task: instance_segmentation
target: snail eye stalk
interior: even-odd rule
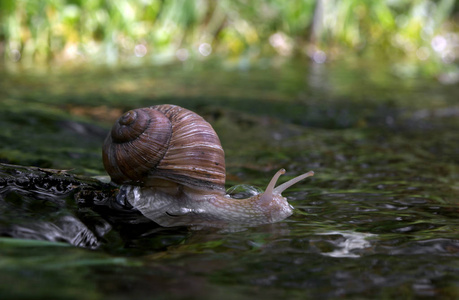
[[[274,192],[280,194],[288,188],[302,180],[308,177],[310,177],[314,175],[314,172],[312,171],[308,171],[310,172],[305,173],[294,178],[280,185],[274,189]]]
[[[265,191],[259,200],[261,205],[266,205],[270,202],[271,202],[275,194],[280,195],[283,191],[302,180],[306,178],[314,175],[314,171],[310,171],[304,174],[298,176],[286,182],[275,188],[274,187],[279,177],[286,172],[285,169],[280,169],[273,177],[267,187]]]

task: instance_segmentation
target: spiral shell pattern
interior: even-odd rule
[[[192,111],[173,105],[159,105],[128,111],[118,119],[105,141],[103,148],[103,159],[105,168],[115,183],[141,185],[154,183],[154,178],[164,179],[200,190],[215,190],[224,191],[225,175],[225,169],[224,152],[217,135],[209,123]]]

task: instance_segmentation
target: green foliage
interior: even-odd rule
[[[40,62],[101,62],[105,63],[157,61],[163,62],[174,59],[201,58],[214,52],[222,56],[249,60],[267,56],[278,56],[308,55],[315,60],[318,52],[326,54],[323,59],[352,55],[368,54],[422,63],[428,61],[451,64],[456,61],[458,56],[454,41],[458,39],[457,26],[454,22],[454,0],[429,0],[407,1],[379,0],[372,1],[360,0],[294,0],[290,1],[268,0],[254,2],[225,0],[218,1],[206,0],[186,1],[140,0],[136,1],[120,0],[115,1],[95,0],[46,0],[38,1],[16,0],[1,0],[0,5],[0,54],[5,62],[35,63]],[[436,37],[440,37],[441,47],[430,47]]]

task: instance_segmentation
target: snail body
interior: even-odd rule
[[[281,194],[287,188],[305,178],[313,175],[312,171],[299,176],[275,188],[278,177],[286,172],[282,169],[276,173],[264,192],[245,199],[234,199],[225,194],[225,167],[224,152],[217,135],[209,123],[192,111],[173,105],[159,105],[129,111],[120,117],[105,140],[103,148],[103,159],[104,165],[113,182],[121,185],[120,192],[130,204],[148,218],[164,227],[185,225],[222,227],[229,224],[252,225],[271,223],[283,220],[292,214],[292,207]]]

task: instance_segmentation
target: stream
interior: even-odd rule
[[[441,84],[436,78],[403,77],[388,66],[372,63],[339,62],[320,65],[299,61],[279,63],[261,62],[251,68],[213,62],[191,62],[176,65],[58,70],[22,70],[3,72],[0,82],[0,163],[6,164],[0,170],[0,299],[255,299],[458,299],[459,293],[459,84]],[[109,207],[96,195],[116,191],[116,186],[108,185],[101,158],[101,146],[114,121],[126,110],[165,103],[180,105],[196,112],[210,122],[219,136],[226,155],[227,188],[239,184],[250,184],[264,189],[275,172],[282,167],[287,170],[281,182],[311,170],[316,174],[283,192],[294,208],[294,214],[282,222],[233,230],[206,228],[199,230],[183,227],[161,228],[135,212]],[[38,166],[33,178],[21,166]]]

